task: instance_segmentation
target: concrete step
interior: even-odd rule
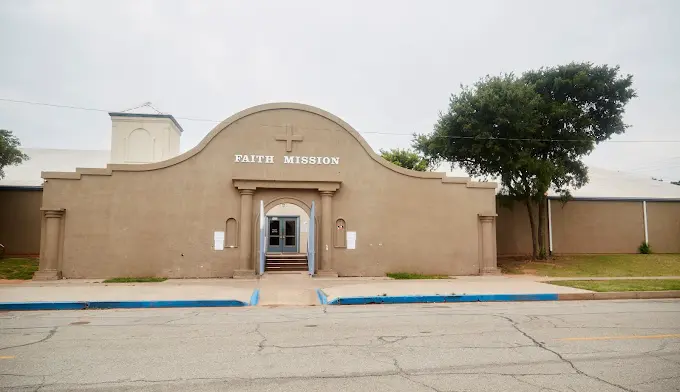
[[[261,279],[267,279],[273,277],[279,278],[282,277],[288,278],[289,277],[294,277],[311,278],[306,269],[303,271],[280,271],[276,270],[272,271],[266,271],[264,275],[262,275]]]
[[[308,268],[307,254],[297,253],[266,253],[265,271],[278,271],[285,272],[306,271]]]
[[[308,254],[300,253],[266,253],[266,257],[271,258],[278,258],[282,257],[284,258],[289,257],[302,258],[306,258]]]
[[[280,259],[276,260],[266,260],[266,264],[302,264],[306,265],[308,264],[307,260],[287,260]]]
[[[264,267],[264,270],[269,272],[270,271],[304,271],[308,270],[306,265],[300,266],[295,265],[291,266],[290,265],[278,266],[273,266],[269,265]]]
[[[266,268],[267,267],[296,267],[307,268],[308,264],[306,263],[275,263],[271,262],[273,263],[265,263]]]

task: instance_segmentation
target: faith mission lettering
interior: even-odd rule
[[[283,164],[320,165],[339,165],[339,157],[315,156],[283,156]],[[247,155],[235,154],[235,158],[234,162],[241,163],[275,164],[275,157],[270,155]]]
[[[318,165],[339,165],[339,157],[315,156],[283,156],[283,164]],[[235,154],[235,163],[246,163],[269,164],[275,164],[275,157],[270,155],[259,155]],[[304,137],[300,135],[294,135],[293,132],[292,126],[286,126],[286,135],[278,136],[274,137],[276,141],[282,141],[286,142],[286,152],[292,152],[293,146],[293,142],[302,142]]]

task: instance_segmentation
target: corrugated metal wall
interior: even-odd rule
[[[643,202],[636,200],[625,201],[609,200],[572,200],[564,204],[558,200],[551,200],[553,254],[616,253],[637,253],[637,248],[645,240],[644,227]],[[680,253],[680,201],[647,201],[649,243],[654,253]],[[497,242],[498,254],[502,256],[525,255],[531,254],[531,239],[526,206],[516,202],[512,208],[498,207],[497,230]]]

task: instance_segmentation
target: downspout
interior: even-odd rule
[[[547,201],[548,215],[548,222],[549,242],[549,254],[552,255],[553,251],[553,237],[552,222],[551,205],[551,201],[549,197]]]
[[[644,225],[645,243],[649,245],[648,230],[648,220],[647,209],[647,205],[646,201],[643,201],[643,215]]]

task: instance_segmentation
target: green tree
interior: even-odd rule
[[[385,150],[381,149],[380,152],[381,156],[388,161],[401,167],[417,171],[427,171],[429,167],[428,161],[417,153],[410,150],[402,149],[398,149]]]
[[[545,217],[547,209],[547,193],[550,187],[567,199],[569,188],[579,188],[588,182],[588,171],[581,159],[593,151],[597,144],[625,131],[627,127],[622,120],[625,104],[636,95],[632,87],[632,75],[619,75],[619,67],[597,66],[590,63],[573,63],[566,65],[529,71],[518,77],[513,74],[483,78],[471,87],[463,87],[460,93],[451,96],[448,110],[441,114],[432,134],[415,136],[414,147],[431,162],[447,161],[458,164],[472,176],[500,179],[502,198],[520,201],[526,205],[530,224],[534,258],[545,258]],[[537,208],[538,218],[534,215]]]
[[[19,139],[8,130],[0,129],[0,179],[4,178],[5,174],[3,169],[7,166],[18,165],[30,158],[25,154],[19,150],[20,144]]]

